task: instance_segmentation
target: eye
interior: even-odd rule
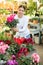
[[[19,9],[19,11],[25,12],[24,11],[24,10]]]

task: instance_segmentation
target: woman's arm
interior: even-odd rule
[[[13,27],[12,30],[16,32],[18,32],[18,29]]]

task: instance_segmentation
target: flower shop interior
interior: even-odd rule
[[[43,0],[0,0],[0,65],[43,65]],[[28,18],[29,16],[28,27],[29,31],[30,29],[30,34],[31,38],[27,39],[24,39],[22,36],[21,38],[19,37],[20,38],[15,38],[14,36],[16,32],[12,31],[11,28],[12,27],[16,26],[16,25],[18,22],[19,21],[15,19],[12,23],[10,20],[13,20],[15,16],[17,13],[19,5],[23,5],[25,8],[24,16],[25,14]]]

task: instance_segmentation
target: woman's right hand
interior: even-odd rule
[[[18,29],[14,27],[11,29],[16,32],[18,32]]]

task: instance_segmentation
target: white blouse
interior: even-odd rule
[[[18,37],[25,37],[26,39],[26,36],[30,34],[30,32],[27,26],[28,24],[29,18],[26,16],[24,14],[22,18],[17,17],[19,16],[17,15],[16,14],[15,19],[18,19],[19,23],[18,22],[17,27],[19,31],[18,33],[17,31],[15,36]]]

